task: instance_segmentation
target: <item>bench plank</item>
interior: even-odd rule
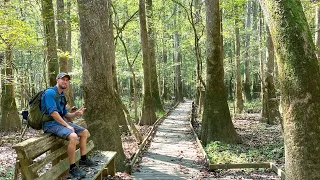
[[[48,163],[51,162],[56,159],[62,155],[66,153],[67,145],[64,145],[64,146],[60,148],[49,154],[47,154],[45,158],[34,163],[29,167],[32,170],[30,171],[36,172]]]
[[[96,161],[97,165],[93,167],[89,167],[89,169],[94,170],[94,172],[88,172],[85,178],[81,178],[84,180],[93,180],[98,178],[101,174],[104,175],[103,172],[106,168],[107,165],[108,167],[108,174],[113,175],[114,175],[115,169],[114,158],[116,154],[116,152],[112,151],[95,151],[91,156],[91,158],[95,163]]]
[[[33,159],[37,157],[53,147],[62,143],[66,140],[59,138],[58,138],[49,134],[45,134],[41,135],[34,137],[22,142],[15,145],[12,147],[17,151],[15,152],[20,152],[22,153],[17,153],[19,159],[25,158],[28,159]],[[23,155],[22,156],[22,157],[19,156]]]
[[[38,178],[35,180],[41,180],[56,179],[58,177],[69,168],[69,164],[68,157],[59,162],[59,163],[54,166],[44,174],[42,175]],[[87,152],[91,151],[94,147],[93,141],[92,140],[87,143],[86,152]],[[79,149],[77,150],[76,151],[76,157],[75,155],[76,163],[80,158],[80,149]]]

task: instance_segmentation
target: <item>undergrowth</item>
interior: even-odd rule
[[[6,170],[3,170],[0,166],[0,180],[6,180],[13,179],[14,173],[14,168],[10,168]]]
[[[212,164],[223,164],[244,163],[248,163],[269,162],[273,162],[280,158],[283,158],[284,154],[283,143],[278,143],[268,144],[264,146],[256,147],[251,147],[247,145],[243,144],[238,144],[234,145],[230,144],[227,144],[217,141],[209,143],[205,149],[208,156]]]

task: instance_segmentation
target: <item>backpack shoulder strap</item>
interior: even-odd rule
[[[53,87],[50,87],[45,90],[52,89],[56,92],[55,100],[58,100],[59,98],[59,94],[57,89]]]
[[[49,87],[48,90],[49,88],[52,89],[56,92],[56,95],[55,100],[58,100],[60,96],[57,89],[53,87]],[[64,96],[61,97],[64,99],[65,103],[64,104],[64,109],[66,107],[67,101],[66,97]]]

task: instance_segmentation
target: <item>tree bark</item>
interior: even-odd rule
[[[147,0],[147,4],[148,20],[148,28],[149,46],[150,54],[149,58],[150,66],[151,74],[150,72],[151,78],[150,76],[151,82],[151,90],[154,107],[156,111],[164,112],[160,96],[159,89],[158,81],[156,64],[155,51],[155,45],[156,37],[154,32],[153,13],[153,9],[152,0]]]
[[[69,66],[68,57],[70,52],[68,52],[67,47],[67,29],[65,19],[66,15],[64,5],[64,0],[58,0],[56,1],[57,5],[57,32],[58,38],[59,64],[59,71],[62,72],[69,72]],[[65,93],[68,104],[67,105],[70,109],[73,105],[71,98],[72,85],[70,83],[65,91]],[[70,45],[71,47],[71,43],[70,41]]]
[[[57,52],[56,37],[55,33],[54,12],[53,7],[52,0],[42,0],[42,14],[44,30],[45,34],[44,33],[45,38],[46,48],[46,52],[47,70],[49,82],[49,86],[53,86],[56,85],[56,75],[58,74],[59,70]]]
[[[109,0],[78,0],[79,17],[81,38],[81,48],[83,68],[83,78],[84,98],[86,109],[84,116],[96,148],[100,150],[110,150],[117,151],[116,162],[117,169],[120,171],[124,171],[124,163],[125,157],[120,136],[119,123],[123,121],[125,122],[125,118],[122,107],[121,108],[117,102],[117,95],[114,91],[114,85],[112,67],[114,60],[113,61],[114,42],[113,35],[108,34],[112,32],[111,27],[112,20],[110,15],[111,1]]]
[[[260,97],[260,93],[261,89],[260,84],[258,73],[254,73],[252,80],[252,99],[256,99]],[[257,32],[258,30],[258,21],[259,21],[258,17],[258,13],[259,5],[256,1],[252,1],[252,30],[253,32]],[[251,54],[252,55],[253,63],[252,62],[253,68],[258,68],[258,53],[257,53],[259,50],[257,46],[252,46],[253,50]],[[253,36],[253,42],[258,41],[258,40],[257,36]]]
[[[70,14],[71,6],[71,0],[66,0],[67,2],[67,6],[66,15],[67,13],[66,20],[66,51],[69,55],[67,60],[67,64],[68,68],[67,67],[67,72],[72,73],[73,65],[73,61],[71,53],[72,53],[71,44],[72,29],[71,24],[71,17],[70,19],[71,13]],[[69,87],[67,88],[66,95],[68,103],[68,107],[72,107],[75,105],[74,100],[73,84],[69,83]]]
[[[317,4],[316,6],[315,21],[315,39],[316,53],[319,63],[320,61],[320,31],[319,33],[320,29],[320,4]]]
[[[247,0],[247,14],[245,26],[247,31],[246,32],[245,46],[244,69],[244,91],[245,97],[247,101],[251,101],[251,91],[250,72],[249,68],[250,60],[250,36],[251,18],[251,0]]]
[[[267,40],[266,45],[267,43],[266,64],[266,71],[264,80],[265,88],[265,101],[263,102],[262,117],[263,118],[264,118],[266,123],[271,124],[275,124],[280,121],[279,105],[278,101],[276,97],[276,92],[274,84],[274,48],[269,29],[267,26]]]
[[[235,54],[236,72],[236,105],[237,113],[242,113],[244,106],[243,104],[242,89],[241,73],[240,68],[240,40],[239,29],[238,25],[239,21],[236,17],[235,22]],[[235,11],[237,11],[239,7],[235,7]]]
[[[161,99],[168,100],[169,98],[169,91],[167,83],[167,71],[164,71],[164,75],[162,79],[162,88],[163,88],[161,97],[163,98]],[[166,47],[164,47],[162,51],[162,55],[163,65],[166,66],[167,64],[167,59],[168,59]]]
[[[283,120],[285,147],[285,165],[286,179],[294,180],[297,179],[320,179],[320,137],[320,131],[319,127],[320,121],[320,93],[319,89],[320,85],[320,75],[318,62],[315,53],[315,48],[305,15],[300,0],[259,0],[268,24],[275,48],[278,63],[281,94],[281,98],[283,113]]]
[[[154,108],[152,100],[151,85],[150,73],[151,73],[150,67],[150,63],[149,54],[150,56],[148,39],[147,28],[146,9],[145,0],[139,0],[139,8],[140,30],[141,42],[142,48],[143,64],[143,68],[144,78],[143,77],[144,84],[144,91],[142,107],[142,114],[139,125],[151,125],[156,121],[156,117]]]
[[[174,55],[173,59],[174,63],[174,90],[175,102],[178,103],[183,101],[182,87],[181,74],[181,63],[182,58],[181,53],[179,49],[180,44],[179,35],[178,31],[175,31],[173,36],[174,40]],[[174,22],[174,26],[177,26],[177,19],[179,19],[178,4],[176,4],[176,6],[174,9],[174,13],[175,17]]]
[[[59,66],[60,72],[68,72],[68,68],[66,52],[66,24],[64,19],[65,15],[64,8],[64,0],[58,0],[56,1],[57,9],[57,27],[58,41],[59,59]]]
[[[224,80],[224,72],[222,54],[221,46],[222,46],[221,38],[220,33],[220,20],[219,1],[206,0],[206,28],[207,36],[206,40],[207,50],[207,61],[206,59],[207,67],[207,75],[205,96],[206,98],[204,106],[203,117],[203,124],[201,130],[201,138],[203,145],[206,145],[212,141],[219,141],[229,143],[234,143],[239,142],[239,139],[232,123],[231,119],[228,105],[227,100],[227,94],[225,85]]]
[[[178,32],[175,32],[174,37],[174,50],[175,48],[174,57],[174,62],[175,66],[174,70],[175,74],[174,79],[174,88],[175,102],[178,103],[183,101],[182,89],[181,74],[181,59],[182,59],[180,50],[179,49],[179,36]]]
[[[266,108],[267,102],[266,104],[267,100],[266,94],[267,95],[265,91],[264,74],[265,74],[264,70],[263,53],[264,50],[263,45],[262,38],[263,40],[263,20],[261,8],[259,10],[259,34],[258,32],[259,40],[259,54],[260,70],[261,88],[261,96],[262,108],[260,121],[262,122],[266,122],[267,119],[265,119],[265,114],[267,107]]]
[[[5,76],[2,87],[1,110],[2,114],[1,123],[1,130],[7,131],[21,129],[21,123],[16,104],[15,100],[14,89],[14,77],[12,68],[13,68],[12,56],[13,54],[12,50],[13,46],[8,42],[6,44],[5,58],[6,62],[5,71]]]

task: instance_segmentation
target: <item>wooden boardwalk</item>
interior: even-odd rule
[[[189,123],[191,110],[191,100],[178,105],[163,121],[158,127],[156,133],[151,141],[150,146],[142,155],[142,159],[140,159],[139,163],[134,166],[132,175],[133,179],[202,179],[201,176],[200,170],[205,168],[200,162],[203,158]]]

